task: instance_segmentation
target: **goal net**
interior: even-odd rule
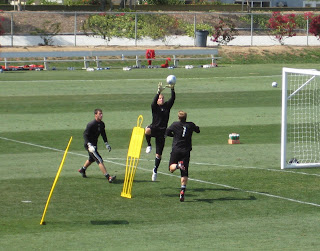
[[[281,169],[292,168],[299,168],[320,167],[320,81],[320,71],[309,69],[301,69],[283,68],[282,73],[282,113],[281,136]]]

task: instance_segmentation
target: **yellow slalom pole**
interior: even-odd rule
[[[40,222],[40,225],[45,225],[44,219],[52,194],[57,182],[63,166],[66,156],[72,140],[72,136],[71,135],[69,142],[65,151],[64,154],[63,158],[60,165],[54,181],[50,192],[46,203],[45,208],[43,213],[42,218]]]
[[[126,168],[125,177],[122,191],[121,196],[127,198],[131,198],[132,196],[131,191],[132,193],[132,188],[133,182],[140,156],[144,135],[144,128],[141,127],[143,121],[143,117],[141,114],[138,118],[137,122],[137,126],[133,128],[133,129],[129,145],[128,153],[127,155]]]

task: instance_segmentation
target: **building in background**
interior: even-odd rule
[[[233,3],[247,5],[247,3],[252,7],[320,7],[320,0],[309,0],[311,1],[305,0],[220,0],[222,3],[235,4]]]
[[[320,1],[318,0],[311,0],[307,1],[303,1],[303,7],[320,7]]]

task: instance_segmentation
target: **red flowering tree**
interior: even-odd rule
[[[317,37],[318,41],[320,38],[320,15],[315,16],[311,15],[308,18],[310,19],[309,26],[309,33],[310,33]]]
[[[270,29],[270,35],[275,36],[275,37],[279,42],[282,46],[285,43],[283,42],[286,37],[292,37],[297,35],[294,31],[297,25],[296,24],[296,18],[295,14],[287,14],[283,15],[279,12],[273,12],[272,16],[269,20],[266,27]]]
[[[219,17],[219,19],[218,23],[213,26],[212,36],[211,41],[216,42],[219,44],[226,44],[228,43],[236,37],[233,36],[238,35],[238,31],[236,30],[236,26],[233,21],[229,18],[225,18]]]
[[[5,33],[4,29],[2,25],[2,23],[5,19],[4,18],[0,16],[0,35],[3,35]],[[0,10],[0,13],[4,11]]]
[[[314,15],[312,12],[305,12],[304,15],[304,19],[307,20],[307,19],[311,20]]]

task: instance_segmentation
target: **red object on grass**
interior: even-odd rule
[[[151,49],[147,49],[146,52],[146,58],[149,59],[155,59],[155,51]],[[151,65],[152,64],[152,60],[148,60],[148,65]]]
[[[165,64],[161,64],[161,68],[168,68],[169,66],[168,61],[171,61],[171,59],[172,58],[168,57],[165,62]]]

